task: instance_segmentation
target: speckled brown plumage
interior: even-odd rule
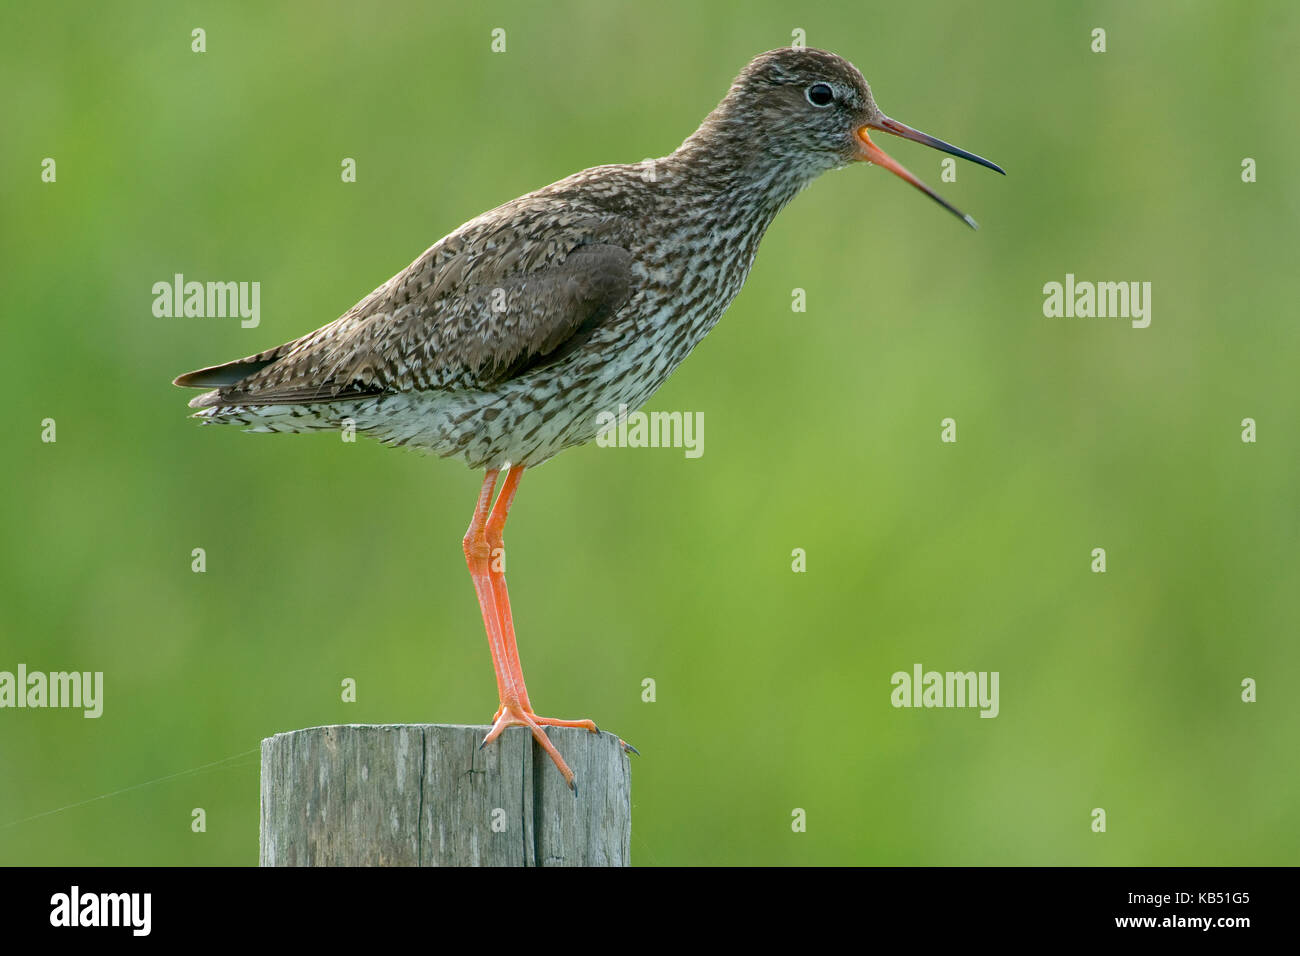
[[[835,111],[866,120],[877,113],[866,83],[851,63],[819,50],[778,50],[760,56],[741,73],[722,102],[676,152],[652,163],[596,166],[506,204],[460,226],[337,320],[303,337],[241,360],[183,375],[176,384],[213,388],[191,402],[204,422],[241,424],[254,431],[307,431],[338,428],[345,419],[380,440],[462,458],[471,466],[534,465],[595,435],[598,412],[641,406],[717,321],[747,276],[761,237],[780,208],[818,174],[858,159],[845,116],[833,124],[804,97],[809,82],[832,81],[841,99]]]

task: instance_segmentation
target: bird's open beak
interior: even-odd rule
[[[885,168],[922,191],[973,228],[979,228],[973,219],[956,208],[883,151],[870,139],[868,131],[872,129],[888,132],[892,134],[980,164],[1005,175],[1005,170],[989,161],[882,115],[877,119],[859,128],[856,133],[860,152],[860,159]]]

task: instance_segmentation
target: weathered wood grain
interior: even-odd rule
[[[262,741],[260,864],[264,866],[449,865],[500,866],[620,866],[629,864],[630,822],[630,777],[628,760],[614,735],[567,728],[548,728],[548,733],[575,772],[579,789],[576,796],[526,730],[512,727],[490,746],[478,750],[488,726],[417,725],[335,725],[280,733]]]

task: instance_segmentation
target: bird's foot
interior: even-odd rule
[[[480,749],[498,738],[505,729],[516,726],[528,727],[535,739],[551,758],[569,786],[576,793],[574,774],[542,728],[546,726],[567,727],[585,729],[593,733],[599,733],[599,729],[594,722],[588,719],[580,720],[569,720],[541,717],[532,712],[530,706],[514,703],[502,703],[495,716],[492,727],[480,746]]]

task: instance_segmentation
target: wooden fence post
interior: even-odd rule
[[[488,726],[413,724],[409,725],[334,725],[281,733],[262,741],[260,864],[266,866],[453,865],[502,866],[629,865],[630,821],[630,777],[628,759],[614,735],[567,728],[546,729],[576,775],[578,794],[571,792],[550,760],[524,728],[510,728],[493,744],[478,750]]]

